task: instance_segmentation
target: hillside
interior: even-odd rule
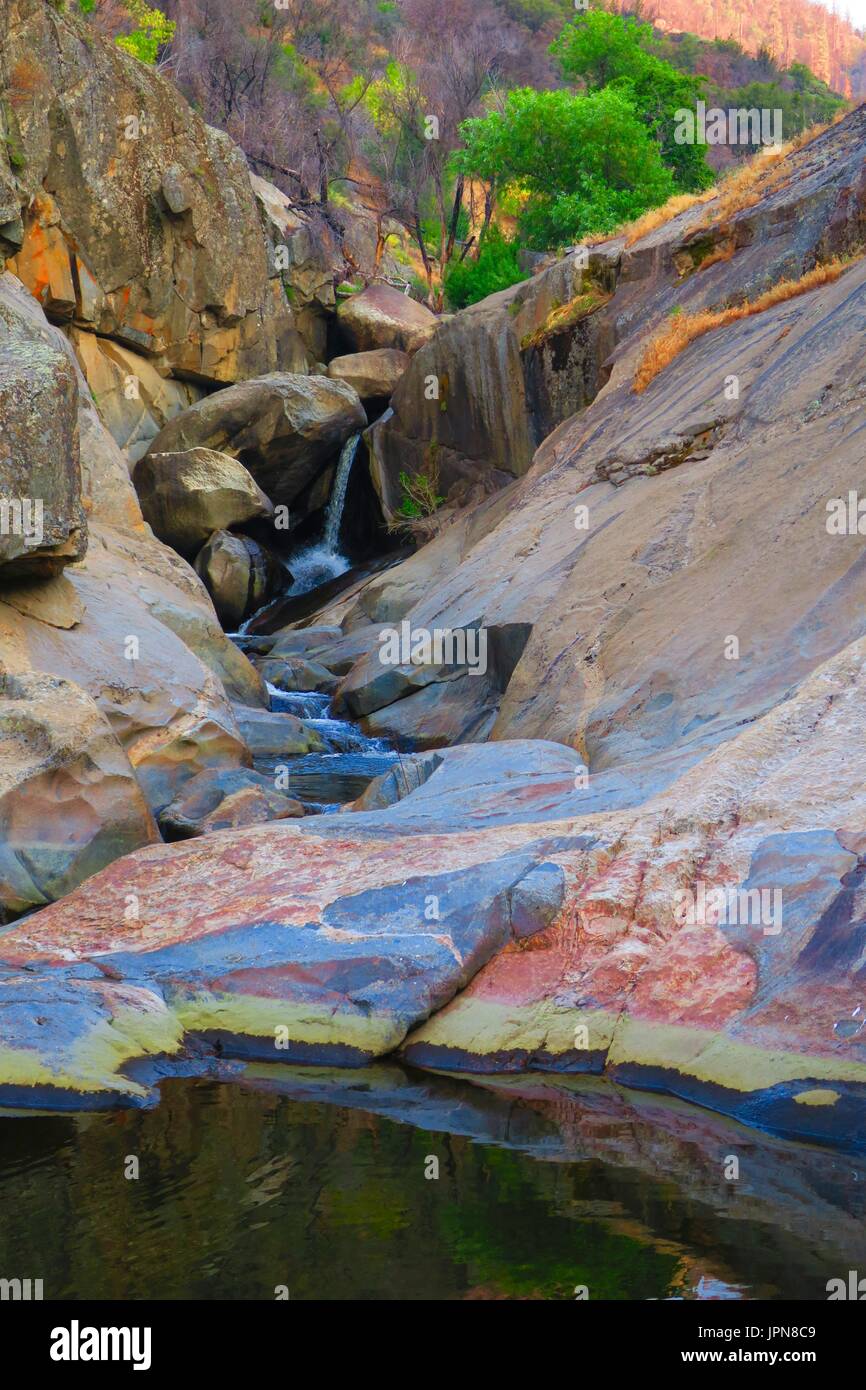
[[[791,0],[786,4],[761,0],[644,0],[640,7],[641,16],[666,32],[689,32],[705,39],[735,39],[748,53],[757,54],[762,48],[769,51],[783,67],[801,62],[834,89],[847,97],[862,98],[866,92],[866,39],[847,21],[813,0]],[[633,0],[614,0],[615,7],[623,13],[633,13],[637,7]]]

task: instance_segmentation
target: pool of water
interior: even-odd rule
[[[0,1277],[43,1278],[45,1298],[273,1299],[283,1285],[293,1300],[572,1299],[584,1287],[593,1299],[826,1298],[826,1280],[866,1266],[866,1162],[772,1139],[685,1105],[587,1080],[533,1077],[457,1081],[383,1065],[356,1072],[271,1066],[238,1067],[216,1079],[166,1081],[159,1106],[147,1111],[0,1117]],[[726,1178],[732,1155],[738,1159],[739,1178]]]

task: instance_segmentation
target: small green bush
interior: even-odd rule
[[[446,272],[445,287],[449,307],[459,309],[477,302],[526,278],[518,262],[519,244],[515,241],[507,239],[495,225],[491,225],[482,239],[477,259],[453,263]]]

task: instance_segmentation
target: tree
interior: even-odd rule
[[[452,162],[461,142],[461,124],[481,107],[481,99],[500,75],[516,45],[512,31],[493,10],[478,6],[471,0],[405,0],[404,13],[405,29],[396,37],[395,57],[380,80],[370,86],[366,103],[371,122],[365,147],[366,157],[383,190],[383,210],[403,224],[415,240],[423,263],[430,303],[441,304],[444,272],[454,255],[464,210],[466,174]],[[438,36],[435,46],[429,42],[433,32]]]
[[[700,145],[678,144],[675,139],[676,112],[694,107],[703,90],[703,79],[680,71],[647,50],[654,40],[652,27],[629,18],[593,9],[567,25],[550,49],[560,61],[564,75],[579,82],[588,93],[615,86],[625,94],[659,145],[664,163],[672,170],[677,188],[684,191],[698,191],[709,186],[714,178]]]
[[[518,89],[509,93],[503,109],[463,123],[464,148],[456,161],[465,174],[480,177],[517,191],[522,201],[519,228],[529,245],[542,248],[562,245],[598,231],[608,231],[667,199],[675,189],[672,175],[665,167],[658,147],[625,91],[610,86],[588,93]]]

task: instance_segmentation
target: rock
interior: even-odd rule
[[[268,245],[271,271],[281,279],[291,306],[294,324],[309,360],[292,359],[284,352],[280,360],[281,369],[297,372],[317,371],[316,364],[326,357],[328,325],[333,316],[335,304],[335,284],[344,274],[345,262],[335,231],[328,220],[318,215],[317,209],[294,208],[285,194],[265,179],[252,174],[251,181],[259,205]]]
[[[386,516],[392,515],[402,501],[401,472],[424,473],[433,462],[438,473],[438,492],[450,503],[462,506],[476,499],[476,489],[491,493],[527,471],[536,447],[565,418],[591,401],[605,380],[604,363],[616,341],[610,323],[600,311],[609,302],[612,273],[607,255],[597,250],[586,269],[576,256],[559,261],[543,274],[491,296],[442,322],[436,334],[415,356],[392,396],[392,412],[373,425],[367,433],[372,477]],[[428,384],[432,376],[439,382],[439,397],[430,401]]]
[[[0,569],[5,576],[52,576],[85,553],[87,534],[83,507],[79,448],[77,379],[70,361],[46,333],[40,332],[22,312],[9,276],[0,281],[0,543]]]
[[[91,1034],[103,1026],[85,979],[71,979],[57,952],[62,942],[66,962],[99,962],[161,1017],[178,1054],[184,1030],[219,1045],[224,1054],[270,1058],[281,1035],[280,1059],[349,1065],[393,1050],[400,1036],[408,1062],[441,1070],[603,1072],[628,1087],[663,1089],[777,1132],[829,1142],[863,1143],[866,1048],[859,1026],[859,943],[851,931],[853,874],[862,852],[866,755],[849,735],[866,690],[866,638],[857,639],[806,677],[788,697],[637,808],[598,811],[599,791],[582,781],[576,751],[539,740],[451,748],[424,783],[388,808],[261,827],[136,852],[0,939],[0,967],[38,977],[45,993],[62,992],[78,1047],[74,1078],[57,1065],[55,1079],[69,1105],[110,1094],[147,1099],[122,1068],[144,1049],[133,1041],[107,1058]],[[758,894],[761,911],[753,920],[689,921],[680,899],[694,905],[698,884]],[[34,1054],[6,1045],[0,1080],[8,1080],[12,1055],[17,1086],[38,1104],[53,1041],[48,1034]],[[134,927],[123,916],[130,894],[141,907]],[[19,1036],[33,1038],[24,1006]]]
[[[155,824],[125,753],[92,699],[71,681],[35,674],[0,679],[0,922],[63,896],[114,859],[159,839]]]
[[[195,558],[195,567],[213,600],[217,613],[225,628],[235,630],[244,618],[261,607],[279,592],[288,577],[280,561],[267,547],[247,536],[235,535],[223,530],[214,532]]]
[[[340,327],[353,352],[364,353],[379,349],[397,350],[411,355],[429,341],[436,331],[438,322],[435,315],[423,305],[385,283],[374,283],[360,293],[352,295],[338,305],[337,314]]]
[[[179,454],[148,454],[135,469],[134,480],[144,517],[159,538],[183,555],[192,559],[214,532],[273,515],[273,506],[243,465],[233,458],[206,448],[195,448]]]
[[[60,356],[56,380],[77,404],[77,433],[82,445],[80,476],[81,506],[88,515],[89,548],[85,559],[65,566],[62,577],[8,579],[0,592],[0,663],[16,677],[43,673],[74,682],[96,702],[123,748],[152,810],[170,802],[185,780],[208,766],[238,766],[250,758],[238,734],[223,682],[228,682],[232,696],[252,705],[267,703],[263,683],[253,667],[225,638],[202,583],[183,559],[154,539],[143,520],[122,454],[99,420],[68,341],[58,329],[48,325],[38,304],[10,274],[0,278],[2,318]],[[62,476],[68,460],[53,459]],[[48,496],[53,485],[51,474],[44,480]],[[57,410],[61,419],[66,406],[62,400]]]
[[[343,637],[342,629],[334,626],[312,626],[304,628],[279,631],[272,637],[256,640],[268,642],[267,649],[261,652],[276,658],[298,654],[316,658],[326,664],[325,658],[332,645]]]
[[[254,758],[270,759],[282,756],[302,756],[308,753],[324,751],[326,746],[318,732],[291,714],[236,707],[238,727]]]
[[[407,353],[392,349],[380,349],[332,358],[327,370],[329,378],[344,381],[355,390],[363,402],[389,399],[412,360]]]
[[[276,789],[273,778],[246,768],[202,772],[187,783],[179,797],[160,814],[160,828],[169,838],[179,839],[276,820],[303,817],[304,809],[300,803]]]
[[[0,88],[11,123],[9,138],[20,151],[18,181],[23,243],[8,264],[55,322],[67,322],[120,343],[184,379],[215,383],[263,374],[292,359],[297,336],[280,277],[268,262],[268,248],[245,157],[227,135],[204,123],[169,81],[98,33],[69,7],[10,0],[0,17]]]
[[[176,380],[161,374],[147,358],[118,343],[73,326],[65,330],[90,389],[98,401],[101,421],[132,464],[139,460],[166,422],[202,398],[202,389],[189,382]]]
[[[332,693],[337,687],[338,681],[330,670],[316,662],[295,656],[290,658],[268,658],[258,663],[258,668],[264,679],[277,689],[289,692],[307,692]]]
[[[24,615],[56,627],[67,629],[77,626],[83,620],[85,608],[73,584],[61,574],[53,578],[34,578],[12,581],[2,589],[2,602]]]
[[[175,453],[201,447],[218,450],[240,460],[274,504],[290,505],[329,463],[334,462],[345,440],[365,427],[367,418],[356,392],[346,384],[322,377],[275,373],[259,379],[247,381],[207,397],[168,423],[151,444],[150,454]]]
[[[345,809],[356,812],[363,811],[380,810],[393,805],[424,784],[437,768],[442,765],[442,754],[435,752],[406,754],[386,772],[373,780],[362,794]]]

